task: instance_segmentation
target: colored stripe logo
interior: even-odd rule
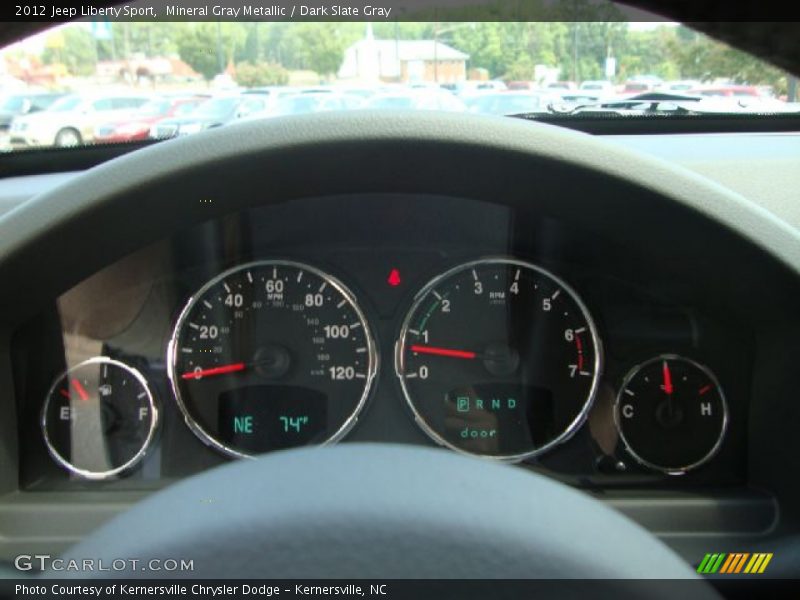
[[[703,574],[737,574],[741,573],[750,574],[759,574],[764,573],[774,553],[707,553],[697,568],[697,572]]]

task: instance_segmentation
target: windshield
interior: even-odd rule
[[[137,111],[140,116],[154,116],[163,115],[170,111],[171,104],[168,100],[150,100],[141,106]]]
[[[5,98],[0,101],[0,110],[5,111],[18,112],[22,111],[25,105],[26,97],[24,96],[10,96]]]
[[[78,108],[82,101],[81,97],[77,96],[69,96],[56,101],[46,110],[50,112],[63,112],[76,110]]]
[[[37,127],[11,127],[9,136],[0,140],[0,149],[8,151],[59,144],[59,131],[75,127],[72,116],[57,117],[100,99],[103,107],[81,114],[82,144],[103,142],[107,139],[92,132],[109,121],[107,110],[116,110],[115,121],[130,118],[131,127],[119,126],[112,140],[117,143],[142,138],[141,119],[147,119],[150,139],[159,140],[200,132],[208,126],[224,126],[239,121],[333,110],[440,110],[474,114],[546,116],[554,121],[592,115],[636,117],[659,112],[667,116],[730,113],[757,119],[776,113],[799,112],[796,80],[779,69],[677,23],[606,21],[572,22],[414,22],[305,21],[143,22],[76,22],[62,25],[7,47],[0,54],[0,68],[17,82],[0,107],[21,122],[37,123]],[[25,99],[37,94],[66,94],[44,110],[26,116]],[[138,109],[119,100],[132,95],[152,98]],[[179,124],[194,118],[205,125]]]
[[[285,96],[279,99],[276,104],[274,110],[275,114],[297,114],[315,112],[323,109],[326,103],[328,94],[308,93],[300,93]]]
[[[204,103],[188,114],[191,116],[201,118],[224,118],[234,112],[241,99],[235,97],[214,98]]]

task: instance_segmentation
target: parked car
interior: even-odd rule
[[[282,96],[276,100],[274,104],[265,111],[253,114],[250,118],[256,118],[310,113],[337,110],[349,110],[361,107],[364,102],[363,98],[355,94],[348,94],[329,91],[319,92],[302,92]]]
[[[588,91],[600,94],[612,94],[616,91],[614,85],[610,81],[604,80],[589,80],[581,83],[579,89],[581,91]]]
[[[658,88],[655,83],[647,81],[636,81],[630,80],[626,81],[621,91],[621,95],[636,95],[651,92]]]
[[[95,128],[94,136],[95,142],[112,143],[147,139],[151,128],[154,124],[166,118],[184,116],[189,114],[208,98],[195,95],[193,96],[183,96],[155,98],[146,103],[134,114],[128,117],[100,124]]]
[[[149,98],[145,96],[130,94],[85,95],[71,94],[58,100],[45,110],[36,113],[14,118],[10,130],[10,141],[13,146],[56,146],[63,147],[80,145],[92,141],[94,129],[99,123],[134,110],[145,104]]]
[[[721,97],[764,98],[769,96],[764,94],[760,88],[756,86],[738,85],[724,85],[726,86],[706,87],[697,89],[691,92],[692,93],[704,96]]]
[[[207,100],[185,116],[166,119],[160,121],[152,126],[149,133],[150,138],[159,139],[191,134],[208,129],[225,125],[235,120],[266,110],[270,102],[270,95],[254,93],[245,94],[230,94],[220,95]]]
[[[63,97],[65,93],[22,93],[20,94],[14,94],[3,97],[0,101],[0,132],[7,132],[10,127],[11,121],[16,117],[41,111],[46,109],[50,106],[57,100]]]
[[[675,92],[682,93],[697,89],[701,87],[701,83],[696,80],[680,80],[676,81],[672,81],[666,82],[659,86],[657,90],[665,92]]]
[[[549,93],[540,93],[524,91],[507,91],[507,92],[475,94],[467,97],[462,97],[469,112],[493,115],[507,115],[540,112],[547,112],[549,103],[560,99],[559,97]]]
[[[512,80],[507,82],[506,89],[511,90],[532,90],[537,88],[536,82],[528,80]]]
[[[546,89],[555,90],[576,90],[578,86],[572,81],[555,81],[547,84]]]
[[[365,108],[378,109],[396,109],[437,110],[461,112],[466,110],[464,103],[457,97],[445,91],[427,90],[412,90],[402,91],[398,90],[375,95],[365,103]]]
[[[584,90],[551,90],[561,103],[567,105],[571,105],[601,101],[607,98],[611,98],[617,96],[613,93],[603,93],[602,91]]]

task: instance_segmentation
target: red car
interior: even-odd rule
[[[193,110],[208,98],[201,96],[187,96],[183,97],[172,97],[154,98],[146,103],[134,113],[128,115],[127,118],[101,124],[96,127],[94,133],[94,139],[96,143],[106,143],[123,142],[148,139],[149,130],[154,123],[166,118],[184,116]]]
[[[760,88],[755,86],[735,85],[722,86],[705,88],[692,92],[703,96],[722,97],[734,97],[757,98],[767,97]]]

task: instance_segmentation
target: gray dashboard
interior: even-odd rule
[[[723,134],[606,135],[603,140],[634,151],[643,152],[694,171],[734,191],[771,212],[793,226],[800,227],[800,203],[796,202],[800,191],[800,133],[731,133]],[[79,171],[53,174],[0,178],[0,216],[33,197],[49,191],[77,176]]]

